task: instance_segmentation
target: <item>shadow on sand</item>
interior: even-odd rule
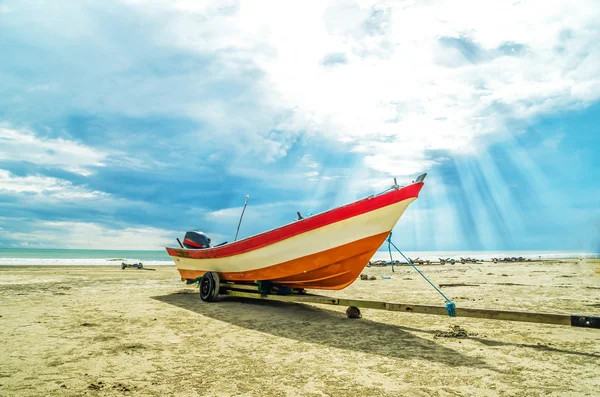
[[[153,299],[188,310],[196,314],[208,317],[240,327],[302,342],[314,343],[334,348],[379,355],[389,357],[439,362],[450,366],[475,366],[497,371],[479,359],[466,356],[455,350],[442,346],[434,341],[416,336],[413,332],[394,325],[376,322],[365,319],[356,320],[348,319],[344,313],[328,310],[305,304],[254,300],[231,297],[221,297],[218,302],[206,303],[201,301],[196,293],[180,293],[151,297]]]
[[[600,354],[594,353],[588,353],[562,349],[553,347],[546,344],[540,344],[512,343],[493,340],[475,336],[469,336],[469,339],[476,341],[488,347],[502,347],[504,346],[520,348],[529,348],[539,350],[571,355],[587,357],[600,358]],[[430,334],[434,334],[439,331],[425,330],[403,326],[399,326],[400,329],[412,332]]]

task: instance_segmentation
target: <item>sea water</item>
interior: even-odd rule
[[[171,265],[174,263],[165,250],[96,250],[74,249],[30,249],[8,248],[0,248],[0,266],[5,265],[32,265],[36,266],[51,265],[111,265],[120,266],[122,262],[129,263],[137,263],[141,262],[145,265]]]
[[[0,248],[0,266],[7,265],[31,265],[35,266],[58,265],[111,265],[120,266],[122,262],[129,263],[136,263],[141,262],[145,265],[174,265],[166,250],[94,250],[72,249],[38,249]],[[425,260],[437,261],[441,258],[453,258],[457,260],[468,257],[481,260],[489,260],[493,258],[520,257],[531,259],[594,258],[600,258],[600,253],[567,251],[402,251],[405,255],[413,259],[419,258]],[[390,257],[386,245],[373,256],[372,260],[382,260],[389,261]],[[393,259],[403,261],[402,256],[393,249],[392,254]]]

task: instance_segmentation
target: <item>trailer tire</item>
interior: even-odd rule
[[[214,283],[214,288],[211,301],[213,302],[218,300],[218,296],[220,291],[220,278],[218,274],[219,273],[211,272],[213,277]]]
[[[206,272],[202,277],[200,281],[199,286],[200,297],[203,301],[208,302],[212,302],[216,301],[218,296],[220,284],[219,278],[217,274],[213,272]]]

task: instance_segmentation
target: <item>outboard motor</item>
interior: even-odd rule
[[[202,232],[198,231],[188,231],[185,236],[183,243],[184,247],[190,249],[200,249],[209,248],[211,241],[210,237],[206,234]]]

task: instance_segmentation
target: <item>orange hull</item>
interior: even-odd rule
[[[260,280],[268,280],[275,284],[292,288],[314,288],[332,290],[342,289],[354,282],[371,258],[387,237],[387,232],[300,258],[268,267],[246,272],[222,272],[218,275],[224,280],[240,282],[252,282]],[[179,269],[182,279],[195,279],[201,276],[206,272],[202,271]]]

